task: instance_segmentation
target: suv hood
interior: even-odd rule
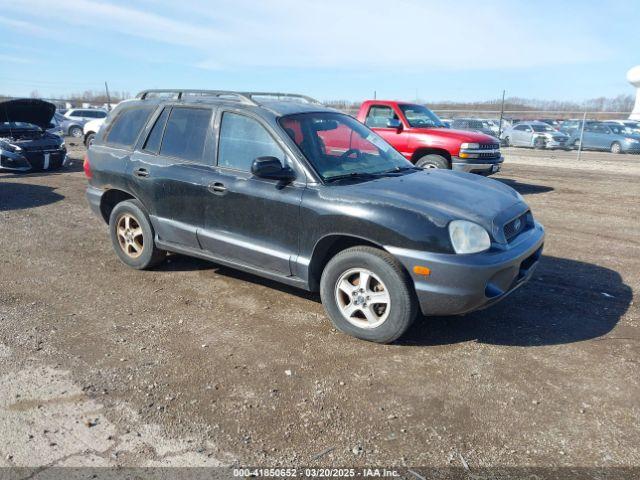
[[[444,228],[451,220],[462,219],[472,221],[481,225],[491,233],[495,231],[496,226],[500,226],[516,216],[528,210],[528,206],[514,189],[496,180],[486,178],[479,175],[435,169],[431,169],[398,176],[387,176],[357,183],[350,182],[345,185],[336,187],[336,194],[355,203],[366,202],[369,207],[376,204],[385,205],[414,212],[419,216],[424,217],[436,225]]]
[[[49,127],[51,121],[54,115],[56,108],[54,104],[42,100],[34,99],[19,99],[0,102],[0,122],[20,122],[33,124],[45,130]]]
[[[497,139],[495,137],[487,135],[483,133],[471,131],[442,128],[412,128],[411,133],[419,134],[423,133],[436,136],[458,140],[462,143],[497,143]]]

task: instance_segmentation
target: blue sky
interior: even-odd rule
[[[102,89],[105,79],[112,90],[135,92],[145,88],[173,87],[302,92],[320,99],[362,100],[377,91],[378,98],[419,99],[435,101],[485,100],[499,97],[504,87],[508,96],[576,100],[634,92],[624,77],[629,68],[640,63],[640,4],[639,0],[575,1],[518,0],[448,1],[412,0],[129,0],[0,0],[0,92],[18,96],[37,90],[43,96]]]

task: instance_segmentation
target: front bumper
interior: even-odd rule
[[[408,272],[413,272],[414,266],[427,266],[430,270],[429,276],[422,276],[411,273],[421,310],[424,315],[450,315],[461,314],[488,307],[502,299],[524,284],[531,278],[541,256],[545,234],[542,226],[536,222],[533,227],[519,235],[504,249],[495,248],[487,252],[466,255],[433,253],[390,247],[385,248],[404,265]]]
[[[504,160],[504,157],[500,156],[499,158],[491,159],[465,159],[455,156],[452,159],[452,170],[485,175],[490,175],[499,171]]]
[[[16,152],[10,152],[3,149],[0,155],[0,170],[22,172],[55,169],[66,165],[68,161],[66,148],[52,149]]]

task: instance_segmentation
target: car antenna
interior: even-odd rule
[[[9,131],[11,138],[14,138],[13,131],[12,132],[11,122],[9,121],[9,117],[7,112],[6,103],[3,106],[4,115],[9,128]]]

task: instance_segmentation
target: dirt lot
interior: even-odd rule
[[[578,164],[573,153],[509,149],[503,173],[495,177],[521,191],[548,232],[545,255],[533,281],[493,308],[464,317],[422,319],[400,343],[384,346],[359,341],[332,330],[317,297],[203,261],[176,256],[154,272],[137,272],[122,265],[112,251],[105,225],[90,212],[84,198],[85,179],[81,170],[82,146],[70,149],[75,162],[66,171],[26,175],[0,174],[0,436],[0,466],[95,465],[461,465],[465,461],[471,469],[494,465],[640,466],[639,310],[640,272],[640,157],[587,153]]]

